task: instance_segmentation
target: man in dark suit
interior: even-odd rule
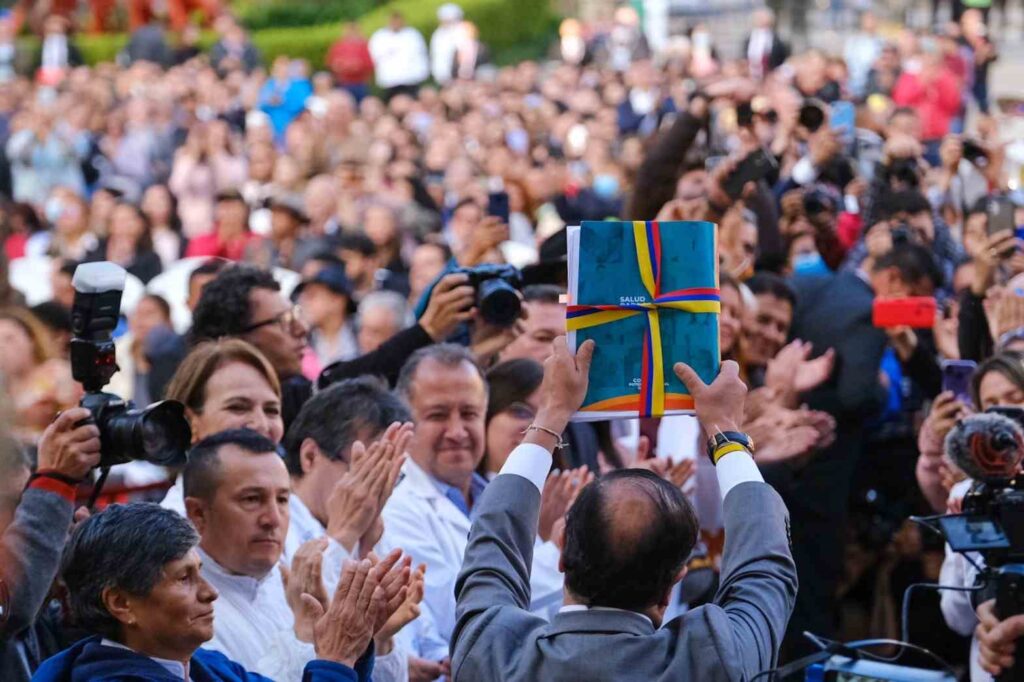
[[[749,438],[735,431],[742,418],[746,390],[735,362],[726,362],[712,386],[705,386],[692,369],[679,363],[675,369],[695,399],[697,415],[707,434],[716,437],[712,454],[724,500],[726,543],[720,588],[713,603],[693,610],[661,627],[672,588],[686,573],[685,562],[695,543],[698,529],[694,510],[680,490],[647,471],[621,470],[585,487],[566,517],[560,564],[566,579],[565,605],[550,623],[529,613],[530,591],[529,575],[542,490],[560,434],[585,395],[593,343],[588,341],[573,358],[561,337],[545,366],[542,406],[524,438],[479,501],[456,591],[456,625],[452,641],[452,680],[616,680],[749,680],[761,671],[775,667],[778,645],[796,595],[795,569],[789,549],[787,512],[776,492],[763,482],[749,451]]]
[[[864,446],[864,424],[883,409],[888,393],[879,381],[880,367],[887,340],[885,332],[872,326],[873,299],[932,295],[941,278],[933,256],[925,247],[906,243],[877,259],[869,272],[860,270],[819,277],[799,277],[793,280],[797,293],[797,306],[792,331],[794,337],[812,343],[816,355],[833,348],[836,363],[831,378],[802,398],[811,409],[827,412],[837,420],[835,443],[802,466],[780,464],[763,467],[765,478],[782,495],[793,518],[794,551],[801,587],[783,650],[784,660],[812,651],[801,633],[806,630],[825,637],[832,635],[835,624],[835,591],[841,574],[850,483]]]
[[[751,74],[756,78],[762,78],[786,61],[790,53],[790,48],[778,35],[776,31],[776,18],[774,12],[768,8],[757,11],[754,15],[754,26],[744,43],[743,53],[748,62]]]

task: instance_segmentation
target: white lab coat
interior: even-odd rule
[[[453,503],[440,492],[429,475],[411,460],[404,465],[405,476],[395,489],[383,511],[385,530],[383,544],[390,548],[399,547],[412,556],[415,565],[426,563],[424,609],[436,624],[438,636],[449,642],[455,623],[455,584],[466,549],[471,522]],[[562,606],[563,577],[557,568],[559,552],[549,541],[536,547],[531,574],[531,610],[547,619]]]

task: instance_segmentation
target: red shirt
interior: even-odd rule
[[[228,242],[222,242],[216,231],[209,234],[195,237],[189,241],[185,255],[187,257],[217,257],[235,261],[243,261],[246,248],[251,242],[260,240],[258,236],[250,232],[246,232],[240,237]]]
[[[368,82],[373,73],[374,67],[367,40],[362,38],[342,39],[334,43],[328,51],[326,62],[340,84],[359,84]]]
[[[940,70],[934,78],[927,82],[918,74],[904,72],[897,81],[892,92],[892,99],[897,106],[905,106],[917,109],[922,120],[922,137],[924,141],[939,140],[949,133],[951,120],[958,115],[961,105],[961,96],[956,77],[946,70]]]

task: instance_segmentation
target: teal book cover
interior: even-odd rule
[[[690,364],[707,383],[717,375],[720,360],[718,268],[716,226],[708,222],[662,222],[592,221],[569,231],[570,304],[567,310],[567,327],[573,349],[589,338],[597,342],[587,395],[576,419],[583,420],[693,413],[693,401],[671,368],[678,360]]]

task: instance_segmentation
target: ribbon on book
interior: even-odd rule
[[[661,310],[676,310],[694,313],[720,313],[720,297],[718,288],[692,288],[666,292],[661,292],[661,248],[659,222],[633,221],[633,232],[640,276],[652,302],[598,305],[568,305],[567,310],[567,329],[574,331],[613,322],[640,314],[646,314],[647,326],[643,346],[639,412],[639,417],[657,417],[664,415],[666,403],[664,371],[659,316]]]

